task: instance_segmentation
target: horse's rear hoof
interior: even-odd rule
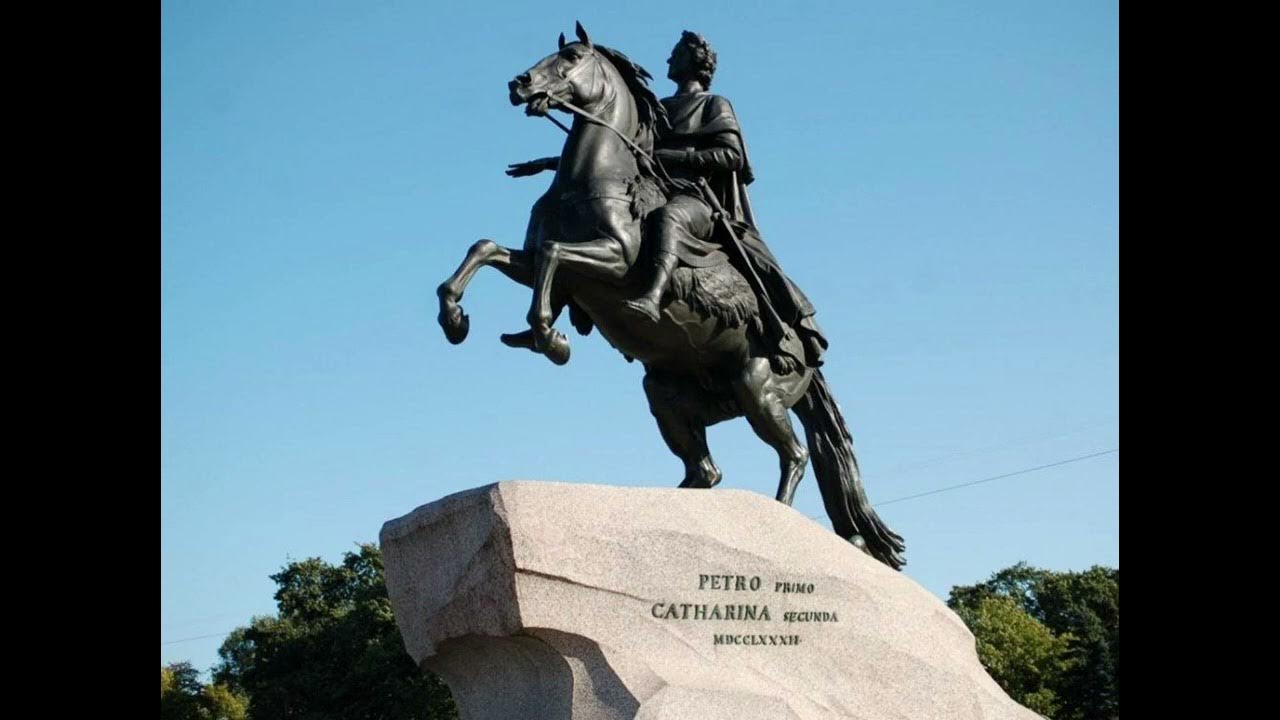
[[[708,460],[701,462],[699,467],[689,474],[679,486],[680,488],[703,489],[711,489],[718,485],[723,477],[721,471]]]
[[[449,305],[442,308],[438,320],[449,342],[456,345],[462,343],[469,334],[469,316],[462,311],[459,305]]]

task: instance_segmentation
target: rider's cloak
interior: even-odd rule
[[[815,309],[805,295],[785,274],[758,231],[745,186],[755,180],[736,113],[727,99],[708,93],[694,93],[662,99],[670,124],[670,130],[662,132],[656,144],[659,148],[691,151],[691,165],[672,167],[670,173],[675,180],[705,178],[722,207],[731,217],[743,249],[766,291],[768,299],[783,322],[796,330],[804,346],[803,361],[810,367],[819,367],[828,342],[814,319]],[[695,267],[716,264],[724,255],[723,249],[729,250],[729,259],[739,265],[742,261],[723,227],[717,223],[715,234],[707,242],[690,237],[676,250],[682,262]],[[739,171],[726,170],[732,152],[742,158]]]

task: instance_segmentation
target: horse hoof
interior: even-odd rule
[[[679,485],[680,488],[707,489],[713,488],[719,484],[724,477],[718,468],[711,466],[698,468]]]
[[[462,311],[461,307],[454,304],[447,304],[442,307],[438,320],[449,342],[456,345],[462,343],[469,334],[469,316]]]
[[[500,341],[504,344],[509,347],[520,349],[526,349],[536,351],[532,331],[526,330],[517,333],[500,335]]]
[[[567,337],[557,331],[553,331],[549,340],[542,349],[542,353],[556,365],[564,365],[569,361],[571,352],[570,346]]]

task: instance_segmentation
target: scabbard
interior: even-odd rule
[[[768,293],[755,268],[750,256],[745,250],[731,222],[705,178],[699,177],[698,184],[702,195],[713,211],[718,222],[722,224],[746,270],[746,279],[751,286],[763,308],[762,315],[770,332],[780,341],[792,335],[791,329],[783,322],[770,301]]]

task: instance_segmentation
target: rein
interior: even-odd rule
[[[634,154],[646,161],[649,167],[654,169],[656,178],[664,187],[664,191],[676,185],[665,169],[655,157],[647,152],[610,123],[582,108],[576,106],[566,99],[562,99],[548,94],[549,104],[558,105],[590,122],[609,129],[631,149]],[[570,130],[549,114],[545,116],[568,134]]]

